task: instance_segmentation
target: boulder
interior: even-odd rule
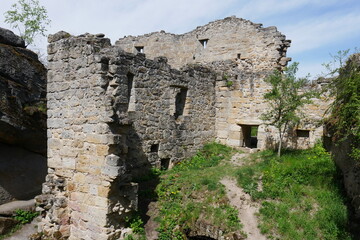
[[[4,44],[17,47],[25,48],[25,42],[23,39],[16,35],[11,31],[7,29],[1,28],[0,26],[0,43],[3,44]]]
[[[19,42],[20,40],[13,36],[11,31],[0,29],[0,142],[23,147],[31,151],[44,154],[46,153],[46,105],[46,69],[38,59],[37,55],[31,51],[17,46],[23,46]]]
[[[0,215],[3,216],[14,216],[16,211],[16,210],[33,211],[35,210],[35,200],[33,199],[25,201],[15,201],[0,205]]]
[[[46,157],[47,146],[46,127],[46,77],[47,71],[43,64],[38,60],[37,54],[25,48],[23,40],[8,30],[0,28],[0,204],[6,203],[15,199],[20,200],[25,200],[30,199],[41,192],[41,185],[45,178],[47,168]]]

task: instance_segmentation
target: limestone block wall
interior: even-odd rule
[[[48,82],[48,173],[43,188],[43,194],[37,197],[38,210],[42,211],[43,218],[39,229],[51,238],[88,239],[117,239],[123,237],[125,217],[133,210],[137,208],[137,183],[131,182],[133,177],[154,166],[166,168],[181,160],[201,147],[203,143],[215,137],[214,125],[215,119],[215,74],[207,68],[199,66],[193,66],[181,71],[171,69],[164,57],[149,61],[143,54],[136,55],[124,52],[118,47],[110,45],[109,39],[104,38],[102,34],[94,35],[87,34],[74,37],[63,31],[49,37],[48,56],[49,63]]]
[[[101,48],[111,46],[108,39],[84,36],[77,38],[71,38],[69,34],[61,32],[49,38],[50,43],[48,47],[49,63],[47,96],[48,100],[48,173],[43,188],[43,195],[37,197],[37,201],[44,215],[40,228],[49,236],[56,239],[62,237],[73,239],[106,239],[119,236],[120,232],[116,229],[120,223],[110,216],[114,215],[121,216],[127,209],[131,207],[132,201],[124,205],[125,198],[120,185],[116,187],[115,186],[124,176],[125,168],[123,163],[125,159],[121,143],[123,136],[112,130],[110,125],[114,121],[111,117],[114,113],[111,103],[108,98],[104,86],[107,82],[105,66],[101,59],[99,52]]]
[[[221,142],[235,147],[240,146],[249,146],[246,132],[251,127],[257,127],[257,149],[274,148],[278,140],[278,133],[276,128],[266,125],[259,117],[267,111],[268,105],[263,96],[271,87],[263,80],[268,76],[274,72],[269,68],[264,68],[257,66],[257,62],[253,62],[240,60],[234,61],[228,61],[214,62],[210,64],[212,69],[217,71],[218,80],[216,86],[216,131],[217,139]],[[313,98],[313,104],[305,105],[302,111],[304,114],[300,124],[287,132],[285,147],[301,149],[313,146],[323,135],[323,128],[321,121],[330,103],[326,96],[319,99]],[[320,92],[327,83],[321,82],[314,82],[306,88],[317,88]],[[273,63],[268,63],[270,67]]]
[[[256,24],[244,19],[233,17],[229,17],[222,20],[213,21],[190,32],[179,35],[163,32],[156,32],[136,37],[132,36],[121,38],[115,43],[126,51],[134,53],[139,52],[145,53],[148,58],[152,59],[159,56],[163,56],[167,57],[171,66],[175,68],[179,68],[189,63],[207,63],[215,61],[242,59],[243,60],[249,59],[261,66],[274,68],[279,66],[285,66],[289,59],[286,56],[286,50],[290,45],[290,41],[285,39],[285,36],[276,30],[276,27],[263,28],[261,24]]]

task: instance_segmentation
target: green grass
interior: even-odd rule
[[[335,166],[328,153],[319,145],[314,148],[309,150],[297,151],[286,151],[280,159],[271,151],[265,151],[252,156],[254,159],[259,158],[263,160],[255,164],[255,161],[250,165],[237,170],[238,183],[243,187],[245,191],[251,195],[253,199],[261,202],[260,217],[261,221],[260,230],[271,239],[305,239],[309,240],[314,239],[351,239],[347,229],[348,218],[346,205],[341,191],[340,182]],[[262,183],[262,192],[257,188],[261,179]]]
[[[218,182],[226,176],[235,177],[246,193],[250,194],[253,200],[259,202],[261,206],[259,214],[259,227],[262,233],[269,239],[310,240],[314,239],[343,240],[351,239],[348,229],[348,213],[341,186],[341,179],[330,156],[320,145],[308,150],[285,151],[280,159],[274,151],[265,151],[252,154],[247,158],[244,166],[238,167],[231,165],[228,161],[236,151],[226,146],[211,142],[192,158],[182,162],[169,171],[163,171],[160,176],[160,182],[156,189],[159,212],[157,219],[160,225],[158,229],[160,240],[181,239],[186,239],[186,233],[194,226],[197,221],[202,221],[210,225],[221,227],[225,234],[233,232],[241,232],[242,226],[238,217],[238,212],[229,204],[225,191],[225,187]]]
[[[39,214],[38,212],[28,211],[27,211],[19,209],[15,211],[15,216],[13,217],[17,222],[18,220],[18,224],[17,224],[7,233],[3,235],[0,235],[0,240],[4,239],[12,235],[23,227],[23,225],[24,225],[31,222],[34,218],[38,216]]]
[[[186,239],[186,232],[193,227],[198,220],[203,221],[210,225],[219,226],[226,233],[241,230],[241,225],[237,215],[237,210],[230,206],[226,197],[224,186],[218,182],[222,177],[229,174],[233,171],[232,167],[228,164],[220,164],[221,161],[229,159],[235,150],[226,146],[215,143],[211,143],[204,146],[203,150],[198,153],[192,158],[182,162],[177,165],[172,169],[164,173],[161,177],[161,181],[156,190],[158,197],[159,215],[157,219],[160,225],[159,230],[159,240],[180,239]]]

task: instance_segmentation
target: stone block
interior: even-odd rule
[[[75,170],[76,166],[76,160],[74,158],[70,157],[62,157],[61,162],[61,164],[63,168]]]

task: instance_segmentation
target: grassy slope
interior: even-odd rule
[[[219,183],[220,179],[232,171],[231,165],[219,165],[220,161],[231,157],[233,150],[230,148],[216,143],[212,143],[205,146],[204,149],[192,158],[179,164],[162,175],[160,184],[157,188],[158,200],[160,211],[160,215],[158,219],[160,223],[159,234],[159,239],[163,240],[172,239],[185,239],[185,232],[193,226],[198,219],[212,226],[220,226],[225,233],[236,232],[242,227],[237,216],[238,214],[234,208],[230,206],[226,197],[224,186]]]
[[[261,162],[251,164],[237,171],[238,182],[253,198],[262,203],[260,214],[261,223],[260,227],[263,233],[267,234],[270,239],[290,239],[294,240],[299,239],[351,239],[347,230],[348,217],[347,210],[340,186],[341,180],[337,173],[335,166],[330,157],[319,144],[315,148],[303,151],[287,151],[279,160],[273,152],[269,151],[262,152],[253,156],[253,159],[260,158]],[[258,191],[258,183],[261,178],[262,185],[262,191]]]
[[[228,147],[215,143],[210,143],[194,157],[181,163],[170,170],[162,172],[160,176],[160,182],[156,190],[158,200],[159,214],[157,219],[160,225],[159,230],[159,240],[185,239],[185,232],[192,227],[197,220],[204,221],[210,225],[220,226],[225,233],[240,232],[242,226],[237,216],[237,210],[230,206],[226,197],[225,188],[218,182],[225,176],[236,177],[240,186],[256,201],[261,202],[260,217],[260,230],[271,239],[351,239],[347,231],[347,210],[341,190],[339,177],[329,155],[318,145],[314,149],[303,151],[286,151],[280,159],[271,151],[266,151],[254,154],[247,160],[246,166],[240,167],[232,166],[228,161],[235,151]]]

